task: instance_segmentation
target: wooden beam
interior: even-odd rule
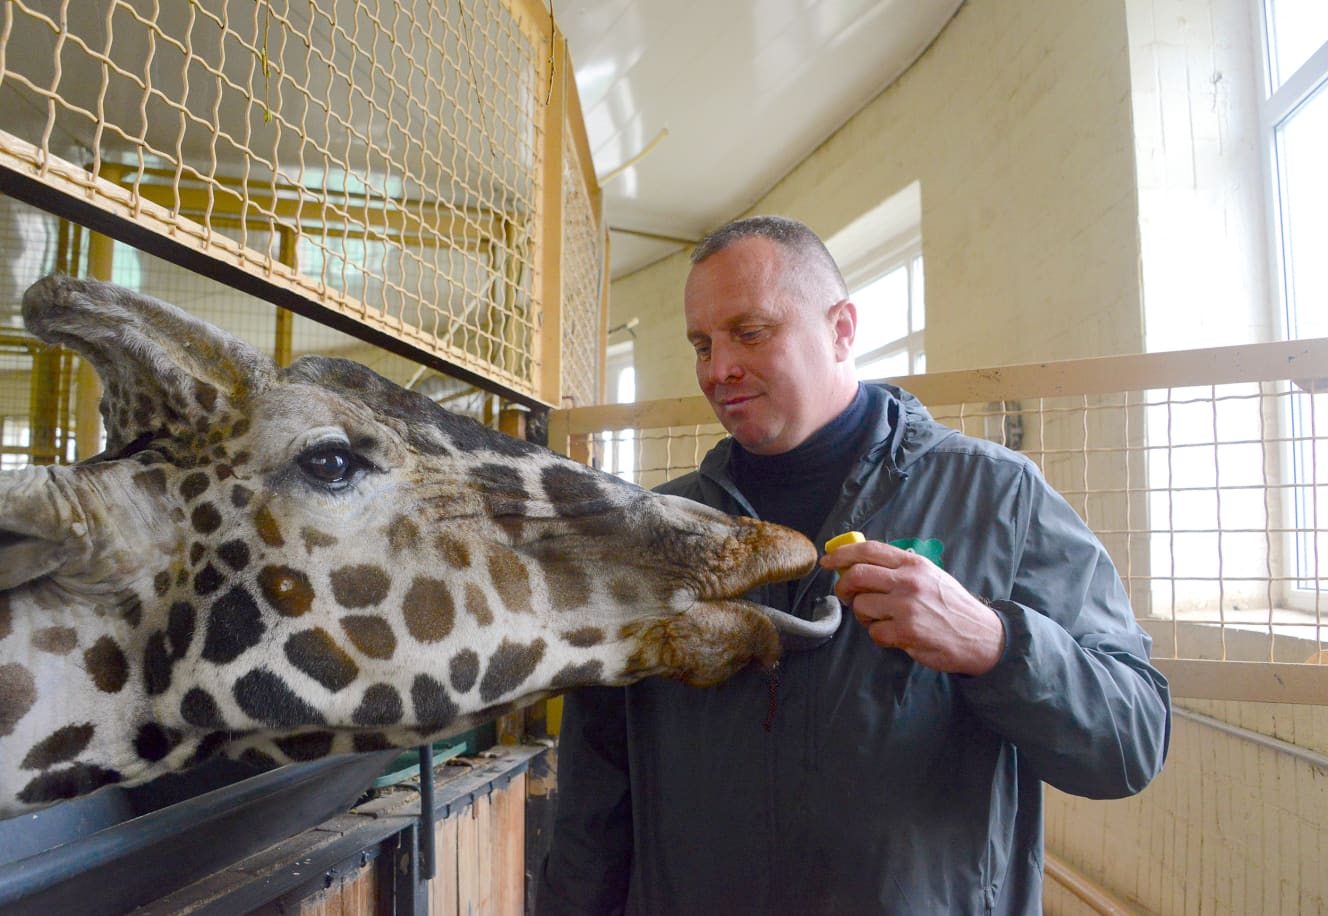
[[[1216,660],[1154,659],[1153,664],[1168,678],[1173,697],[1218,700],[1229,700],[1317,705],[1328,705],[1328,665],[1249,662]]]

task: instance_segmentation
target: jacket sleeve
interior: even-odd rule
[[[619,914],[625,911],[632,855],[632,816],[626,742],[625,696],[623,688],[594,687],[566,693],[558,749],[557,808],[549,852],[540,871],[534,909],[536,916]]]
[[[1105,549],[1071,507],[1031,468],[1022,477],[1022,547],[1018,552],[1014,583],[1008,599],[990,601],[1005,627],[1006,648],[995,669],[979,677],[957,679],[968,704],[995,730],[1012,742],[1040,779],[1067,793],[1093,798],[1121,798],[1140,792],[1162,768],[1168,748],[1171,723],[1169,690],[1164,676],[1149,664],[1151,640],[1136,621],[1123,585]]]

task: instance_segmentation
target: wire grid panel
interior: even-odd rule
[[[601,344],[603,264],[605,259],[604,235],[599,228],[585,180],[576,159],[570,155],[563,158],[562,364],[562,397],[565,406],[584,406],[600,403],[602,348]],[[567,124],[564,150],[572,150],[571,126]]]
[[[652,488],[697,469],[704,455],[728,434],[717,424],[694,424],[647,429],[621,429],[575,435],[571,440],[571,454],[581,456],[586,463],[646,488]]]
[[[1328,702],[1321,674],[1328,658],[1328,339],[915,376],[896,381],[919,396],[937,419],[968,434],[996,441],[1027,455],[1101,539],[1121,574],[1137,614],[1154,638],[1154,657],[1179,663],[1167,670],[1181,695],[1270,699],[1279,702]],[[604,468],[650,487],[693,468],[722,429],[703,426],[708,409],[703,398],[552,412],[551,443],[567,442]],[[1201,667],[1207,661],[1249,663],[1216,669]]]
[[[543,108],[547,49],[535,23],[501,0],[454,0],[441,9],[430,0],[199,0],[164,5],[153,0],[4,0],[0,27],[0,172],[53,189],[62,200],[91,201],[169,255],[203,255],[210,272],[235,268],[320,309],[402,341],[407,348],[483,375],[519,392],[534,392],[540,312],[535,296]]]
[[[969,434],[1011,444],[1011,436],[1102,540],[1120,571],[1137,613],[1146,620],[1165,657],[1305,662],[1328,646],[1328,477],[1328,398],[1289,382],[1253,382],[939,407],[936,418]]]

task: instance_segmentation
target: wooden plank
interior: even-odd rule
[[[1177,659],[1154,659],[1153,663],[1168,679],[1173,697],[1316,705],[1328,705],[1328,666],[1323,665]]]
[[[476,830],[476,884],[475,912],[485,914],[493,913],[493,887],[495,878],[493,849],[496,839],[493,814],[493,793],[477,800],[472,809],[472,814]]]
[[[550,411],[551,444],[555,417],[559,418],[569,437],[607,430],[636,429],[652,429],[679,426],[712,425],[718,423],[705,397],[698,396],[686,398],[671,398],[625,404],[602,405]]]
[[[467,916],[481,912],[477,907],[480,894],[478,852],[479,838],[477,821],[474,812],[474,805],[451,820],[455,821],[457,829],[457,902],[459,916]]]
[[[430,913],[434,916],[456,916],[458,912],[458,818],[449,818],[435,823],[436,853],[436,871],[434,879],[430,883]]]
[[[1317,379],[1321,390],[1328,390],[1328,338],[1312,339],[1029,364],[971,370],[932,373],[889,380],[914,394],[926,404],[944,405],[1023,398],[1054,397],[1292,379],[1302,380],[1308,385]]]
[[[525,774],[521,774],[506,786],[492,795],[493,809],[490,839],[493,857],[492,886],[492,912],[498,916],[520,916],[524,910],[525,862],[525,817],[524,806],[527,782]]]
[[[1328,338],[1020,365],[936,373],[884,379],[913,393],[925,404],[946,405],[1024,398],[1053,397],[1293,379],[1306,388],[1318,384],[1318,390],[1328,391]],[[717,423],[703,396],[654,400],[622,405],[601,405],[549,411],[551,435],[556,423],[569,437],[607,430],[646,429]]]

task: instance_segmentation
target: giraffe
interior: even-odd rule
[[[815,547],[793,531],[652,493],[456,415],[349,360],[304,356],[284,370],[248,344],[169,305],[110,284],[53,276],[37,282],[23,297],[24,323],[41,339],[70,346],[90,360],[102,378],[107,449],[72,466],[35,466],[0,474],[0,816],[8,817],[112,784],[135,784],[220,754],[267,766],[431,742],[573,685],[623,684],[658,674],[710,687],[751,662],[772,666],[783,648],[812,646],[837,628],[842,610],[831,598],[807,621],[741,599],[758,585],[802,576],[815,565]]]

